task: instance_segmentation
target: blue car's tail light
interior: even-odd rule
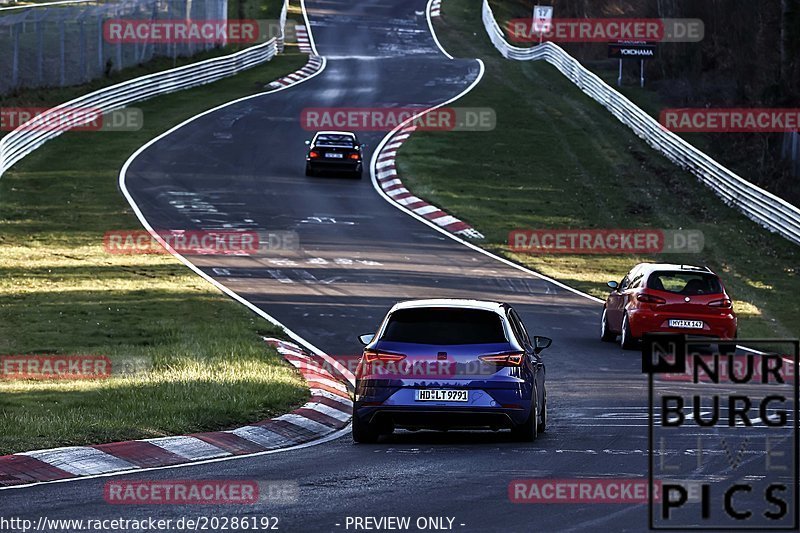
[[[507,352],[503,353],[479,356],[479,359],[484,362],[498,366],[507,367],[517,367],[521,366],[524,356],[524,352]]]
[[[398,354],[389,352],[370,350],[364,350],[364,358],[367,363],[380,362],[395,362],[400,361],[406,358],[406,355],[402,354]]]

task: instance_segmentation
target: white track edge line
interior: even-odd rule
[[[311,26],[310,21],[308,17],[306,8],[305,4],[305,0],[300,0],[303,17],[305,21],[306,25],[306,32],[309,40],[310,46],[312,51],[315,56],[319,56],[316,45]]]
[[[433,5],[434,0],[429,0],[429,1],[426,7],[426,17],[430,32],[433,38],[435,43],[440,50],[448,59],[452,60],[455,58],[447,52],[442,46],[434,29],[431,17],[432,3]]]

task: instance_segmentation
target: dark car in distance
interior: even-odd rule
[[[308,149],[306,157],[306,176],[315,176],[324,171],[346,173],[358,178],[362,177],[363,167],[363,156],[362,152],[364,145],[360,144],[356,135],[352,132],[338,131],[320,131],[315,134],[312,140],[306,142]]]

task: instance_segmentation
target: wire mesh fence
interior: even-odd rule
[[[0,10],[0,96],[22,88],[59,87],[80,84],[124,68],[143,63],[156,57],[175,57],[188,56],[222,45],[217,41],[172,40],[174,42],[156,42],[145,40],[122,42],[109,40],[104,32],[106,21],[118,20],[147,22],[188,20],[197,21],[227,21],[227,0],[96,0],[89,2],[37,6],[33,5],[22,9]]]

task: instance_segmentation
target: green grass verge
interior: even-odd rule
[[[265,84],[304,65],[308,56],[294,54],[280,56],[264,65],[216,83],[143,102],[144,128],[136,133],[68,132],[26,157],[0,180],[0,354],[92,354],[109,356],[115,367],[139,369],[133,375],[115,375],[106,380],[62,381],[0,381],[0,454],[57,446],[86,444],[228,428],[282,413],[304,402],[309,393],[298,373],[260,340],[259,335],[278,335],[278,330],[227,298],[168,255],[108,255],[102,241],[105,231],[141,227],[117,189],[118,172],[125,160],[142,144],[190,116],[225,102],[264,90]]]
[[[481,20],[480,3],[472,0],[446,0],[436,28],[445,49],[458,57],[481,57],[486,65],[486,77],[474,90],[455,104],[462,107],[492,107],[497,113],[497,128],[491,132],[422,132],[414,134],[399,152],[398,169],[411,190],[475,226],[486,236],[484,247],[602,299],[607,293],[606,280],[619,280],[636,261],[659,261],[706,264],[721,274],[734,298],[740,319],[740,336],[800,335],[799,304],[792,295],[800,293],[797,246],[764,230],[724,204],[690,174],[679,169],[648,146],[598,104],[583,94],[554,68],[543,62],[517,62],[503,59],[488,41]],[[705,250],[699,254],[668,254],[647,256],[515,255],[506,248],[509,230],[528,228],[632,228],[699,229],[705,233]]]

